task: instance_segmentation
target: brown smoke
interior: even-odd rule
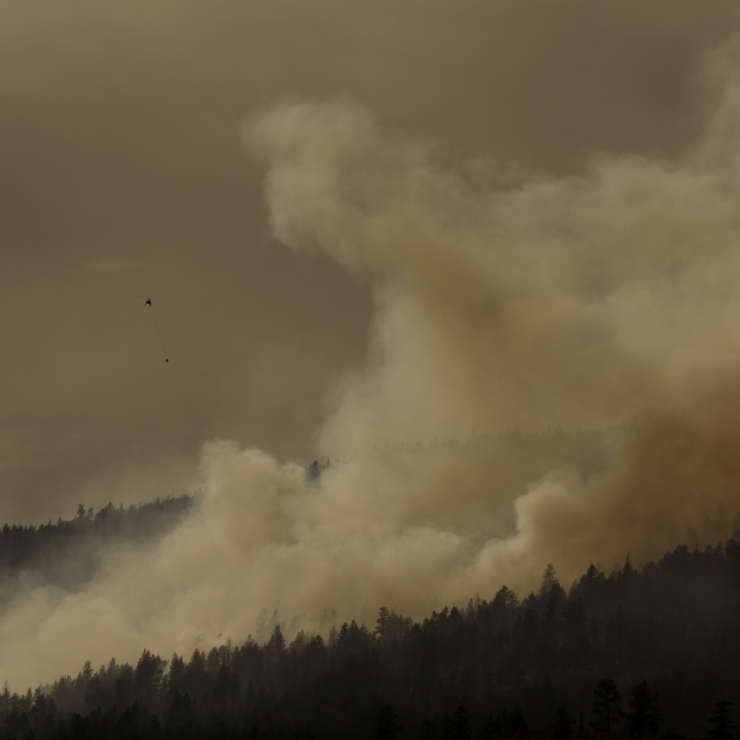
[[[316,627],[323,608],[368,621],[381,603],[415,616],[475,594],[490,595],[504,583],[519,590],[533,588],[546,563],[552,560],[565,584],[594,560],[608,567],[630,552],[637,565],[681,541],[726,537],[739,506],[738,410],[740,406],[740,71],[736,44],[715,55],[711,64],[725,91],[704,141],[678,163],[633,157],[595,157],[585,176],[536,180],[513,189],[481,193],[461,171],[440,172],[422,145],[380,134],[369,112],[347,103],[281,105],[248,123],[244,141],[267,162],[266,193],[274,235],[293,249],[319,249],[375,288],[376,312],[372,361],[334,389],[319,440],[325,456],[346,458],[309,483],[302,468],[226,441],[205,448],[201,465],[202,509],[152,552],[120,553],[93,587],[79,595],[33,592],[0,623],[0,669],[21,685],[71,669],[69,657],[132,659],[144,646],[161,654],[247,637],[261,608],[277,608],[298,627]],[[532,449],[490,434],[516,426],[526,433],[552,427],[601,430],[617,425],[596,466],[584,465],[577,450]],[[426,452],[378,452],[388,443],[418,441]],[[472,426],[484,434],[462,446],[432,444],[433,438],[466,438]]]

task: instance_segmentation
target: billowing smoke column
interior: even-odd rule
[[[504,580],[525,586],[550,558],[568,578],[595,560],[610,565],[629,551],[640,560],[658,555],[678,541],[725,537],[739,508],[740,422],[740,88],[736,43],[713,57],[715,80],[721,76],[726,90],[702,143],[677,164],[635,157],[596,157],[586,176],[534,181],[512,191],[485,194],[471,189],[463,177],[436,171],[422,146],[381,137],[367,112],[346,104],[282,106],[246,127],[245,140],[269,162],[266,190],[274,233],[289,247],[320,249],[350,270],[375,282],[377,307],[374,363],[360,375],[348,379],[335,397],[335,408],[320,437],[326,452],[350,455],[388,440],[428,440],[474,427],[488,431],[517,426],[532,430],[555,426],[571,429],[625,425],[623,438],[609,465],[588,476],[566,464],[531,479],[511,497],[501,499],[495,464],[480,459],[395,471],[341,481],[345,495],[370,485],[402,538],[421,525],[440,537],[465,533],[447,570],[435,569],[432,590],[456,598]],[[516,531],[509,537],[486,536],[484,511],[514,504]],[[419,603],[413,578],[398,590],[415,593],[407,605]]]
[[[566,584],[593,561],[609,567],[629,553],[637,564],[680,542],[726,537],[740,504],[740,70],[731,46],[713,60],[726,89],[703,142],[680,163],[600,156],[583,177],[535,180],[513,190],[481,193],[461,174],[440,172],[420,144],[381,136],[368,112],[346,103],[282,105],[248,123],[243,134],[248,148],[267,163],[266,195],[274,234],[292,249],[319,249],[374,286],[376,305],[372,357],[367,367],[335,388],[320,443],[325,456],[346,459],[310,482],[300,466],[283,466],[266,454],[227,442],[209,444],[202,455],[202,510],[151,551],[119,553],[91,588],[75,596],[34,589],[0,623],[0,673],[21,686],[76,669],[81,657],[134,659],[144,647],[164,655],[247,636],[262,608],[303,617],[300,626],[315,627],[324,608],[369,622],[381,603],[415,616],[476,594],[489,596],[503,584],[529,590],[551,560]],[[517,426],[524,432],[546,429],[606,429],[598,464],[585,465],[582,456],[490,444],[434,445],[416,454],[372,452],[388,444],[467,436],[472,426],[485,434]]]

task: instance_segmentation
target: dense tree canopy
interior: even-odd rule
[[[463,608],[446,608],[417,623],[383,606],[373,630],[352,621],[332,630],[327,639],[300,631],[288,644],[278,615],[273,615],[270,639],[195,651],[188,661],[175,654],[168,661],[145,650],[135,666],[112,662],[96,670],[86,661],[77,677],[66,677],[26,695],[0,695],[0,732],[9,738],[116,737],[162,738],[217,737],[293,738],[452,737],[493,738],[523,736],[533,729],[566,738],[569,734],[624,732],[643,737],[661,731],[698,736],[724,736],[732,729],[731,704],[740,693],[740,544],[734,540],[700,551],[682,546],[638,572],[627,562],[608,576],[593,566],[566,593],[549,566],[539,592],[520,600],[504,586],[489,600],[474,598]],[[622,695],[629,697],[623,723],[620,702]]]
[[[75,518],[37,526],[4,525],[0,531],[0,608],[17,596],[19,577],[23,576],[26,586],[30,582],[36,585],[52,585],[70,591],[76,591],[91,579],[101,566],[108,546],[129,543],[139,545],[153,541],[174,527],[193,508],[194,500],[192,496],[182,495],[137,505],[114,507],[111,502],[97,513],[80,504]]]

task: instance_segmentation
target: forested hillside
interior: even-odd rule
[[[186,494],[137,505],[115,507],[110,503],[97,513],[81,504],[74,519],[59,521],[39,526],[11,526],[6,523],[0,531],[0,608],[14,598],[20,589],[36,586],[51,585],[70,591],[78,589],[88,582],[99,568],[107,548],[128,543],[139,544],[155,540],[174,527],[192,508],[194,499]]]
[[[474,598],[463,608],[446,608],[417,624],[382,607],[375,625],[344,624],[325,638],[301,632],[287,645],[279,623],[265,645],[251,640],[167,660],[144,651],[136,666],[111,663],[97,670],[87,662],[80,673],[20,696],[6,692],[0,699],[0,733],[3,738],[284,738],[492,738],[543,732],[560,740],[570,735],[610,734],[705,736],[714,707],[714,730],[729,716],[730,705],[714,703],[740,699],[740,543],[735,540],[699,551],[682,546],[638,572],[628,562],[608,575],[591,566],[566,594],[549,565],[539,591],[522,599],[504,586],[489,599]]]

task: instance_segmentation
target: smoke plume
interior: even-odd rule
[[[35,589],[0,622],[0,672],[21,686],[76,669],[78,660],[134,659],[144,647],[163,655],[253,634],[259,611],[278,609],[294,628],[321,629],[323,610],[369,622],[381,603],[414,617],[478,593],[487,598],[504,584],[521,591],[535,587],[548,561],[566,585],[593,561],[609,567],[629,553],[637,565],[680,542],[726,538],[740,505],[740,290],[740,46],[734,44],[714,55],[709,66],[722,91],[703,140],[678,162],[595,155],[586,174],[559,179],[539,177],[513,188],[483,192],[464,166],[444,172],[424,145],[381,133],[368,111],[346,102],[283,104],[249,121],[243,130],[246,147],[266,163],[266,195],[273,234],[292,250],[319,250],[373,286],[376,306],[370,361],[362,371],[344,379],[327,400],[327,421],[316,435],[323,458],[340,459],[311,481],[300,464],[281,464],[266,453],[221,440],[203,450],[200,472],[201,510],[152,550],[116,553],[95,585],[76,595]],[[414,452],[393,445],[418,442]],[[547,444],[569,439],[562,449]]]

